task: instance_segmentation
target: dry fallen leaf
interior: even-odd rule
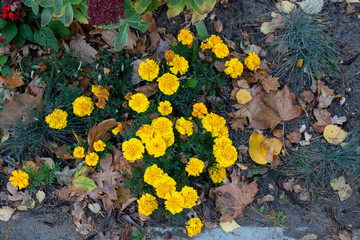
[[[12,215],[15,211],[16,210],[7,206],[4,206],[0,208],[0,219],[1,221],[5,221],[5,222],[9,221]]]
[[[158,92],[158,84],[156,83],[149,83],[143,86],[141,86],[135,89],[136,94],[137,93],[141,93],[145,95],[147,97],[149,97]]]
[[[262,24],[260,29],[262,33],[266,35],[267,34],[274,32],[277,28],[281,28],[285,25],[285,21],[284,17],[280,14],[275,14],[271,21],[272,22],[265,22]]]
[[[252,99],[252,97],[248,90],[242,89],[240,89],[236,94],[236,99],[239,104],[245,104],[251,101]]]
[[[242,227],[236,223],[234,219],[233,221],[229,222],[220,222],[220,225],[222,229],[226,232],[231,232],[236,229]]]
[[[300,142],[301,138],[301,134],[299,132],[295,131],[292,132],[288,134],[287,134],[286,138],[292,143],[298,144]]]
[[[334,144],[339,144],[344,141],[348,133],[343,130],[339,127],[335,125],[327,125],[324,130],[324,134],[323,132],[324,137],[329,143]]]
[[[352,195],[353,191],[348,183],[347,185],[345,179],[345,178],[343,175],[336,178],[332,179],[330,183],[331,187],[335,190],[338,191],[338,194],[341,202],[347,199]]]
[[[1,82],[6,85],[7,88],[12,88],[19,87],[25,84],[23,81],[23,77],[21,76],[21,72],[17,72],[13,67],[11,70],[13,75],[11,76],[0,76],[0,82]]]
[[[333,124],[337,124],[341,125],[347,121],[347,118],[344,116],[339,117],[336,115],[332,118],[331,119],[331,123]]]
[[[260,135],[255,130],[250,137],[249,140],[249,152],[251,159],[255,162],[259,164],[267,164],[266,157],[266,152],[263,146],[264,138],[265,140],[264,136]]]
[[[262,80],[262,84],[264,89],[266,93],[268,93],[272,90],[274,91],[279,90],[277,89],[281,86],[280,85],[278,81],[279,78],[275,78],[271,76],[269,76],[263,79]]]
[[[316,240],[317,239],[317,235],[313,234],[306,234],[306,235],[299,239],[300,240]]]
[[[119,124],[120,124],[118,121],[117,123],[115,119],[108,119],[98,124],[95,124],[90,130],[88,134],[88,142],[89,146],[88,151],[90,154],[93,150],[93,143],[97,141],[109,130],[115,127]]]
[[[302,2],[297,2],[297,3],[303,11],[309,14],[315,14],[320,13],[324,4],[324,0],[306,0]]]
[[[289,1],[280,1],[275,4],[276,8],[282,12],[286,13],[290,13],[295,7],[296,9],[296,5],[293,3]]]
[[[219,20],[217,20],[214,24],[214,28],[217,33],[218,33],[222,32],[223,28],[223,23]]]
[[[255,196],[259,189],[258,188],[256,181],[251,182],[253,183],[248,184],[245,182],[239,182],[239,178],[235,172],[231,175],[232,182],[226,184],[215,189],[213,192],[215,194],[215,198],[216,210],[220,212],[222,215],[220,219],[221,222],[231,222],[241,214],[242,214],[245,209],[245,207],[253,201]]]
[[[77,52],[79,52],[81,57],[83,61],[85,61],[89,63],[93,62],[97,53],[98,52],[85,41],[85,37],[79,34],[76,34],[71,41],[70,44],[72,48],[73,49]]]
[[[331,113],[329,113],[326,109],[322,109],[318,108],[316,110],[315,108],[313,112],[317,121],[316,125],[323,125],[325,126],[331,124]]]

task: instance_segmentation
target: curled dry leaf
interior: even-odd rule
[[[120,124],[118,121],[117,123],[115,119],[108,119],[98,124],[95,124],[90,130],[88,134],[88,142],[89,146],[88,151],[90,154],[93,150],[93,143],[97,141],[103,137],[107,131],[115,127],[119,124]]]
[[[253,201],[255,196],[259,189],[258,188],[256,181],[251,182],[253,183],[248,184],[245,182],[240,182],[238,177],[235,172],[231,175],[232,179],[232,182],[228,183],[213,190],[215,197],[216,210],[220,212],[222,215],[220,219],[221,222],[231,222],[241,214],[242,214],[245,209],[245,207]]]
[[[329,143],[334,144],[339,144],[344,141],[348,133],[343,130],[339,127],[335,125],[327,125],[324,130],[324,134],[323,132],[324,137]]]
[[[147,84],[143,86],[139,87],[135,89],[135,92],[144,94],[147,97],[149,97],[158,92],[158,84],[156,83],[151,83]]]
[[[131,64],[133,68],[132,73],[132,81],[133,85],[135,85],[141,82],[142,80],[140,76],[138,71],[140,63],[144,61],[143,59],[138,59],[134,61]]]
[[[231,232],[236,229],[241,227],[241,226],[237,224],[235,220],[234,220],[230,222],[220,222],[220,224],[219,224],[224,231],[227,232]]]
[[[266,35],[267,34],[274,32],[277,28],[281,28],[284,27],[285,23],[285,21],[284,17],[280,14],[274,14],[272,19],[271,22],[265,22],[262,24],[260,29],[262,33]]]

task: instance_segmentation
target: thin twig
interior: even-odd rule
[[[132,220],[130,216],[129,215],[125,215],[125,218],[126,220],[137,228],[139,229],[139,231],[145,234],[146,233],[145,229]]]

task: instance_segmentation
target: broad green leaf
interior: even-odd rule
[[[82,13],[86,16],[87,16],[88,9],[88,5],[83,3],[79,5],[79,7]]]
[[[2,68],[1,75],[4,76],[13,76],[11,68],[7,65],[4,65]]]
[[[140,14],[142,13],[147,9],[151,2],[151,0],[137,0],[134,5],[134,8],[137,13]]]
[[[184,83],[183,87],[186,88],[192,88],[196,87],[197,83],[197,80],[195,78],[191,78],[191,79],[186,80]]]
[[[1,18],[0,19],[0,30],[4,28],[7,24],[7,21]]]
[[[117,35],[114,43],[114,47],[115,51],[119,51],[123,49],[127,41],[128,37],[129,28],[128,24],[125,24],[121,29]]]
[[[58,20],[52,20],[48,25],[53,31],[54,32],[56,37],[62,38],[68,35],[70,35],[70,30],[64,26],[62,22]]]
[[[0,64],[3,65],[7,62],[9,56],[7,55],[3,55],[1,56],[0,57]]]
[[[33,37],[33,33],[30,26],[29,25],[24,23],[25,24],[20,25],[19,30],[21,36],[30,41],[34,41]]]
[[[31,8],[32,8],[34,14],[37,15],[39,12],[39,5],[37,1],[36,0],[32,0],[31,4]]]
[[[161,1],[152,1],[148,7],[145,11],[146,12],[151,12],[155,10],[160,6],[161,6]]]
[[[200,40],[202,41],[207,38],[209,37],[209,35],[205,25],[203,21],[202,20],[200,21],[199,22],[195,24],[195,26],[197,30],[198,35]]]
[[[16,35],[17,35],[18,31],[18,30],[15,24],[10,24],[6,25],[1,31],[2,35],[2,37],[6,39],[6,42],[2,44],[4,45],[8,44],[11,40],[13,40]]]
[[[83,176],[79,176],[73,180],[72,183],[77,190],[79,191],[86,192],[90,192],[96,188],[97,187],[94,181],[94,180],[91,179],[87,177]]]
[[[185,0],[178,0],[174,1],[169,1],[168,5],[168,9],[167,14],[168,18],[171,18],[176,16],[180,14],[183,10],[185,6]]]
[[[81,23],[86,24],[88,24],[88,20],[85,15],[76,8],[74,8],[74,15],[77,20]]]
[[[54,49],[56,51],[58,51],[58,47],[57,40],[54,33],[52,29],[48,27],[43,27],[34,33],[34,41],[38,43],[39,45],[44,46],[50,47]]]
[[[20,34],[17,34],[14,39],[14,40],[16,44],[19,48],[23,46],[25,44],[26,40],[27,39],[23,38]]]
[[[121,21],[119,23],[115,25],[116,24],[113,24],[99,27],[101,28],[110,30],[115,29],[122,27],[125,23]]]
[[[54,3],[54,7],[53,5],[54,11],[55,12],[57,13],[60,12],[63,6],[63,0],[55,0]]]
[[[69,0],[69,1],[72,5],[76,5],[81,3],[83,0]]]
[[[127,23],[131,26],[130,27],[140,30],[141,32],[145,32],[147,30],[150,25],[150,23],[149,22],[141,21],[141,18],[143,18],[139,15],[137,15],[127,19]]]
[[[41,26],[45,26],[49,24],[51,20],[52,16],[52,15],[49,9],[44,9],[41,14]]]
[[[72,22],[74,17],[74,12],[71,4],[69,3],[71,2],[68,2],[65,7],[64,16],[64,25],[68,27]]]
[[[39,5],[45,8],[49,8],[54,6],[54,0],[40,0]]]

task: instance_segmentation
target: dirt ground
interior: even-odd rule
[[[290,237],[299,238],[308,233],[316,234],[319,239],[332,239],[338,234],[339,230],[355,231],[360,229],[360,201],[359,186],[352,186],[354,193],[348,201],[340,202],[337,195],[324,191],[310,196],[312,200],[306,204],[299,204],[286,195],[281,199],[282,192],[277,184],[277,180],[285,181],[285,177],[279,175],[275,172],[268,172],[263,177],[258,177],[259,191],[257,199],[269,194],[275,196],[275,201],[267,204],[264,211],[259,210],[261,206],[255,202],[246,209],[243,217],[236,220],[242,226],[274,226],[274,222],[269,220],[269,216],[275,215],[282,211],[285,217],[284,222],[280,222],[278,226],[282,226],[286,229],[285,234]],[[8,222],[0,221],[0,239],[8,240],[27,239],[98,239],[98,235],[90,234],[86,236],[78,234],[70,217],[71,207],[64,205],[48,202],[46,206],[40,206],[30,211],[15,213],[15,220]],[[263,47],[267,54],[266,58],[270,63],[271,49],[264,44],[264,36],[259,29],[263,21],[267,19],[274,8],[274,2],[266,0],[229,0],[227,5],[217,4],[214,10],[216,17],[211,21],[208,16],[205,22],[209,33],[216,34],[213,25],[216,20],[220,20],[224,25],[224,29],[219,36],[230,39],[236,43],[237,50],[240,51],[240,42],[244,40],[242,32],[246,30],[252,43]],[[345,11],[346,3],[335,3],[327,0],[322,12],[329,21],[329,28],[339,48],[339,60],[345,61],[360,53],[360,15],[348,15]],[[352,128],[358,125],[360,118],[360,55],[351,65],[340,65],[340,75],[324,79],[327,85],[338,94],[344,93],[347,101],[341,107],[337,98],[328,111],[340,116],[345,116],[349,119],[348,128]],[[166,16],[165,7],[161,7],[154,15],[158,27],[166,27],[167,32],[176,35],[183,26],[185,16],[181,15],[170,20]],[[297,128],[304,123],[310,126],[305,115],[287,124],[285,132],[289,129]],[[114,214],[110,221],[110,226],[120,229],[129,224],[119,221],[121,217]],[[239,132],[232,132],[231,136],[236,143],[248,138]],[[206,207],[202,209],[202,214],[206,215],[205,208],[210,208],[214,213],[213,204],[210,199]],[[250,156],[244,155],[242,160],[250,163]],[[360,4],[355,4],[356,12],[360,12]],[[102,223],[104,219],[96,219],[97,222]],[[164,239],[171,239],[171,236],[164,236]],[[216,217],[216,212],[210,217]]]

